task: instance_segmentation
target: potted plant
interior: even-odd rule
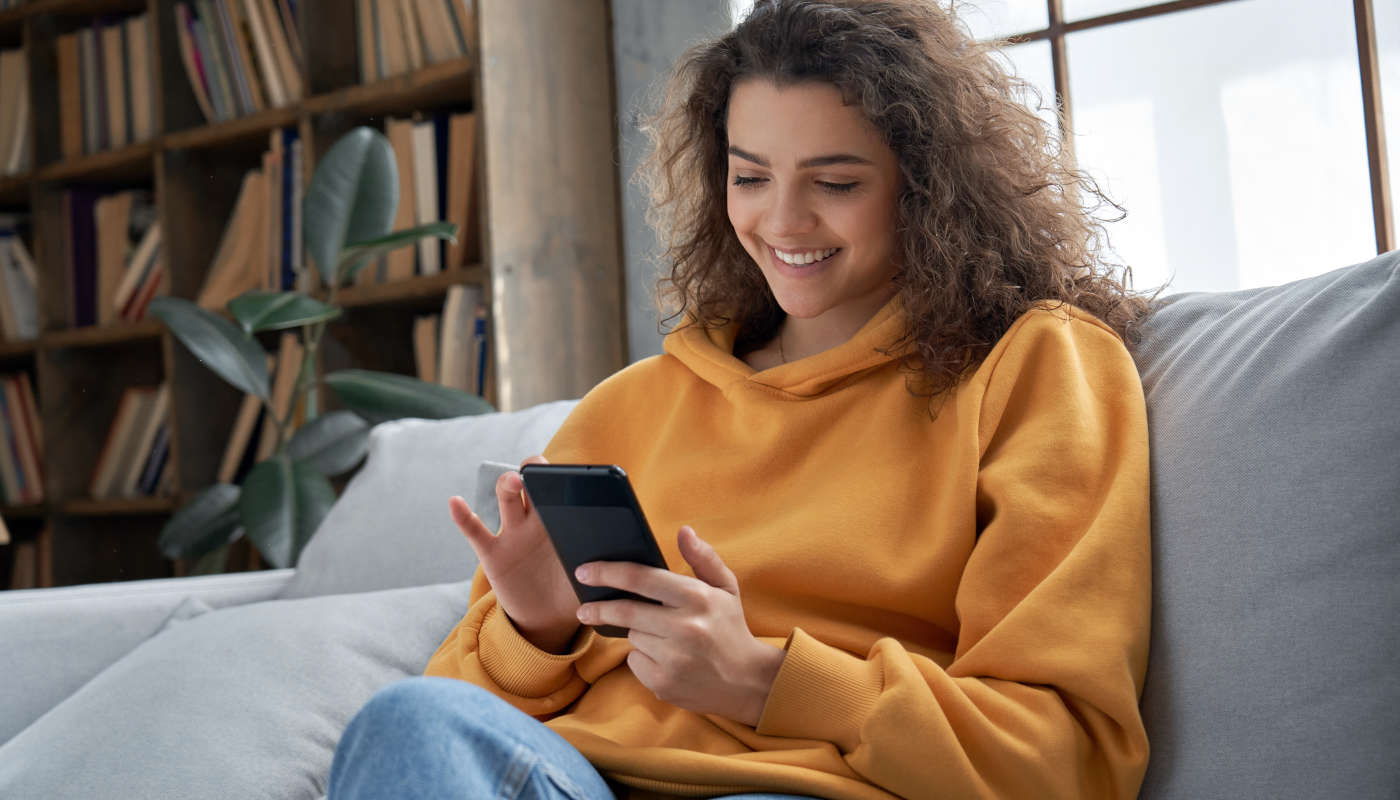
[[[276,427],[276,449],[271,456],[253,466],[240,485],[220,482],[200,490],[172,516],[161,532],[159,546],[167,557],[197,559],[193,573],[222,571],[229,545],[245,534],[267,562],[277,567],[291,567],[338,496],[329,478],[350,471],[365,456],[371,424],[401,417],[445,418],[493,411],[481,397],[402,375],[355,369],[318,375],[318,352],[327,324],[343,313],[334,303],[338,289],[353,282],[358,271],[393,249],[415,245],[424,236],[455,241],[456,224],[438,222],[390,232],[399,200],[397,169],[391,145],[380,132],[360,126],[338,140],[316,167],[303,204],[303,235],[324,300],[302,291],[249,291],[228,303],[228,318],[180,298],[162,297],[152,302],[151,311],[191,353],[228,383],[263,400],[267,423]],[[272,404],[266,354],[254,335],[259,332],[300,328],[304,352],[289,412],[279,419]],[[347,409],[319,414],[315,387],[327,386]],[[302,426],[293,430],[298,405],[304,409]]]

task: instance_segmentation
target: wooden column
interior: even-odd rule
[[[481,54],[480,96],[487,203],[483,249],[490,270],[497,399],[502,410],[517,409],[548,401],[577,397],[625,364],[622,319],[622,266],[608,5],[606,0],[480,0],[478,7]]]

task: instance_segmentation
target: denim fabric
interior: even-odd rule
[[[603,778],[575,748],[544,725],[481,688],[462,681],[436,677],[415,677],[397,681],[379,690],[348,724],[336,749],[329,777],[328,800],[357,800],[375,798],[495,798],[499,800],[616,800]],[[789,795],[748,794],[731,796],[728,800],[779,800]]]

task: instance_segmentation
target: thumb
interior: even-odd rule
[[[708,543],[701,539],[691,526],[682,526],[678,535],[678,543],[681,554],[694,571],[696,577],[706,583],[736,596],[740,595],[737,577],[724,563],[715,549]]]

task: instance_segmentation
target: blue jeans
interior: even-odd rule
[[[541,723],[477,686],[462,681],[436,677],[415,677],[398,681],[379,690],[349,723],[337,747],[329,776],[328,800],[358,800],[362,798],[472,798],[510,800],[615,800],[615,796],[599,772],[569,743]],[[730,800],[778,800],[789,795],[749,794],[730,796]]]

